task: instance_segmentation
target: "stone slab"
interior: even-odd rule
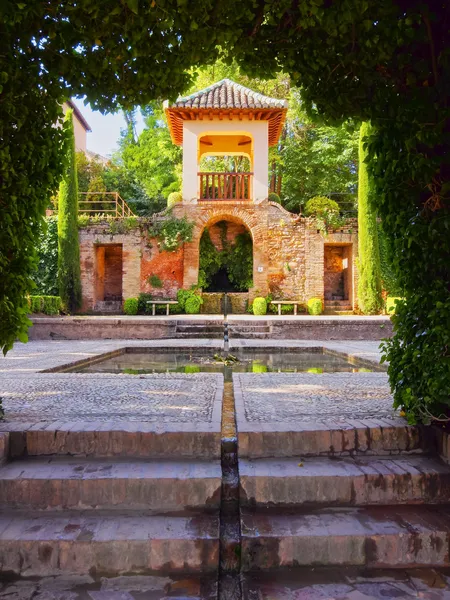
[[[241,519],[242,543],[242,567],[244,571],[297,566],[347,566],[392,567],[449,566],[450,509],[437,507],[372,507],[361,509],[328,509],[314,510],[307,513],[262,513],[254,514],[243,509]]]
[[[423,456],[403,456],[388,458],[372,457],[338,458],[331,460],[327,458],[310,458],[296,457],[281,459],[259,459],[253,460],[241,459],[239,463],[241,505],[254,506],[267,506],[335,505],[350,506],[429,503],[447,503],[450,496],[450,468],[438,460]]]
[[[430,600],[450,600],[450,571],[446,569],[384,570],[371,571],[366,569],[362,570],[340,568],[323,570],[313,569],[303,569],[266,573],[255,573],[246,575],[243,580],[243,600],[307,600],[410,600],[420,598]]]
[[[95,579],[88,574],[80,576],[64,576],[35,579],[17,579],[0,583],[0,597],[10,600],[156,600],[165,600],[169,597],[193,600],[217,600],[217,579],[214,575],[198,576],[138,576],[134,575]]]
[[[219,510],[222,475],[220,461],[142,461],[59,458],[44,459],[40,458],[14,461],[0,468],[0,508],[63,509],[112,509],[147,510],[166,513],[193,509]]]
[[[75,512],[38,513],[0,512],[0,563],[4,572],[25,576],[47,576],[68,575],[115,576],[124,574],[209,573],[217,570],[219,557],[219,517],[209,516],[153,516],[143,513],[118,514],[86,513]]]

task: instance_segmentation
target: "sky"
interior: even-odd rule
[[[87,134],[87,149],[103,156],[108,157],[117,149],[117,143],[119,139],[121,129],[125,128],[125,120],[120,112],[113,114],[102,114],[101,112],[92,110],[89,104],[85,106],[83,99],[73,99],[74,104],[79,108],[84,117],[90,126],[92,132]],[[144,126],[142,116],[138,112],[137,119],[137,134],[141,132]]]

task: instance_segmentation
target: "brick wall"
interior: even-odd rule
[[[107,224],[91,225],[80,230],[80,249],[82,273],[83,312],[94,310],[95,304],[105,292],[108,275],[106,257],[115,251],[117,263],[119,250],[113,251],[113,247],[122,247],[122,298],[137,296],[141,291],[150,292],[156,297],[174,298],[178,289],[196,284],[198,280],[199,254],[199,242],[205,227],[209,228],[213,242],[220,248],[220,229],[217,224],[221,221],[227,221],[227,237],[231,241],[240,233],[246,230],[250,232],[253,241],[254,257],[253,289],[248,292],[250,298],[272,292],[277,298],[294,299],[306,302],[311,297],[325,298],[325,247],[342,247],[342,257],[348,260],[347,288],[350,302],[356,305],[357,273],[357,223],[355,219],[348,220],[346,225],[338,231],[330,232],[325,236],[318,231],[313,219],[308,219],[291,214],[276,203],[265,201],[258,204],[250,202],[221,202],[217,201],[194,204],[179,204],[174,209],[174,215],[180,217],[185,216],[195,223],[192,241],[175,252],[160,252],[155,240],[149,240],[144,227],[132,229],[126,233],[109,235]],[[163,283],[163,288],[153,288],[150,282],[151,275],[157,275]],[[119,269],[116,265],[113,270],[117,277]]]

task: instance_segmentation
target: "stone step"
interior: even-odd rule
[[[156,459],[160,458],[177,460],[184,459],[219,459],[221,450],[220,422],[204,423],[143,423],[136,421],[124,422],[116,424],[109,422],[66,422],[28,424],[20,422],[2,425],[2,429],[9,431],[9,457],[64,455],[94,457],[100,458],[111,457]]]
[[[270,338],[270,331],[268,332],[246,332],[236,331],[232,330],[234,331],[230,331],[230,337],[234,338],[235,339],[266,339]]]
[[[98,581],[88,574],[78,576],[30,578],[9,578],[0,583],[0,597],[7,600],[160,600],[217,600],[218,594],[218,586],[217,575],[213,573],[203,574],[153,575],[133,575],[114,577],[101,577]]]
[[[332,315],[345,316],[349,316],[354,314],[352,310],[351,309],[345,310],[338,310],[326,308],[323,312],[323,315],[328,316]]]
[[[445,568],[441,569],[394,569],[382,570],[350,567],[346,568],[340,567],[321,569],[303,568],[245,574],[242,582],[243,600],[360,600],[393,600],[411,600],[419,598],[430,600],[450,600],[450,570]]]
[[[239,465],[241,505],[252,506],[274,506],[329,505],[352,506],[419,503],[448,503],[450,498],[450,467],[435,459],[423,456],[402,456],[389,458],[385,457],[327,458],[301,458],[241,460]]]
[[[242,545],[242,567],[243,571],[299,566],[337,566],[402,567],[449,566],[450,507],[389,507],[351,508],[329,508],[306,513],[275,514],[262,511],[255,514],[242,509],[241,517]]]
[[[394,420],[383,419],[377,420],[347,420],[342,424],[330,422],[330,424],[318,425],[310,422],[300,423],[258,423],[240,424],[238,415],[238,428],[239,454],[240,458],[277,458],[327,456],[374,456],[408,454],[417,454],[436,451],[436,444],[433,431],[429,428],[418,426],[408,426],[402,419]]]
[[[110,577],[131,573],[137,575],[165,573],[192,573],[217,571],[219,558],[219,518],[214,516],[152,516],[147,514],[129,513],[58,512],[36,513],[17,511],[0,513],[0,563],[2,572],[22,576],[92,575],[97,576],[106,575]]]
[[[252,325],[241,326],[237,324],[229,325],[229,331],[235,333],[245,332],[246,333],[270,333],[270,325],[256,325],[250,326]]]
[[[347,300],[325,300],[324,302],[324,306],[327,307],[327,306],[332,307],[337,307],[341,306],[350,307],[351,303]]]
[[[196,333],[182,333],[176,332],[176,338],[179,339],[223,339],[223,331],[214,333],[200,331]]]
[[[0,507],[43,509],[109,509],[148,510],[164,513],[194,509],[218,510],[220,505],[221,479],[220,461],[139,461],[78,459],[58,457],[49,459],[39,458],[13,461],[0,468]]]
[[[224,330],[223,326],[196,325],[177,325],[176,332],[179,333],[219,333],[223,335]]]

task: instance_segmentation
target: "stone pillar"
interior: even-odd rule
[[[182,183],[182,195],[184,201],[188,201],[197,200],[198,196],[198,138],[197,134],[185,126],[183,132],[183,160]]]
[[[253,139],[253,194],[252,199],[257,202],[267,198],[269,191],[268,183],[269,173],[268,168],[269,164],[268,147],[268,121],[257,121],[252,129]]]

